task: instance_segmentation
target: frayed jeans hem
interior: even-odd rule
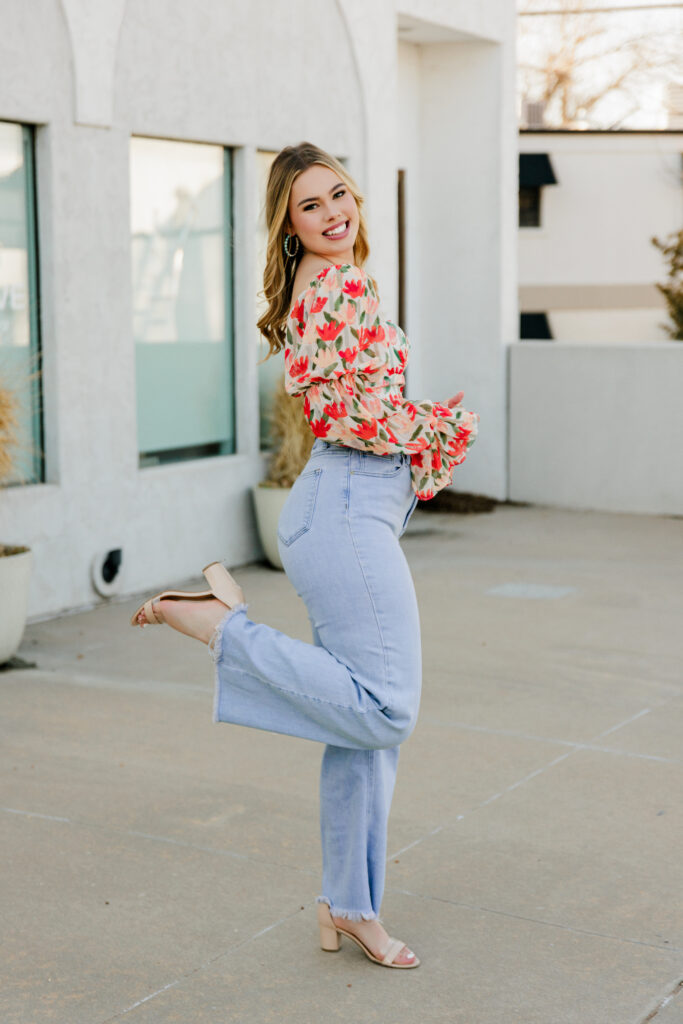
[[[316,903],[325,903],[330,907],[330,911],[333,917],[341,918],[356,922],[371,920],[376,920],[380,921],[379,915],[373,911],[367,912],[343,909],[338,908],[332,905],[331,901],[326,897],[320,896],[316,898]]]
[[[213,723],[219,723],[219,707],[221,690],[218,669],[218,664],[222,656],[223,650],[224,630],[227,623],[232,616],[239,611],[247,612],[247,603],[241,602],[228,609],[216,626],[208,645],[208,652],[214,663],[215,669],[213,713]]]

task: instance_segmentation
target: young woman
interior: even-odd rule
[[[373,962],[396,968],[415,968],[420,961],[403,942],[389,937],[379,918],[385,878],[387,820],[394,787],[399,747],[415,728],[421,687],[421,645],[419,616],[411,574],[398,541],[420,497],[426,500],[451,482],[454,466],[463,461],[476,436],[478,416],[461,408],[462,391],[443,404],[402,398],[409,343],[398,325],[380,314],[376,283],[363,268],[369,249],[361,196],[350,175],[336,159],[307,142],[281,150],[272,165],[267,186],[266,215],[269,234],[263,287],[269,306],[257,324],[274,354],[284,349],[285,384],[289,394],[303,396],[303,409],[316,437],[309,460],[293,487],[278,523],[279,548],[286,573],[308,609],[314,644],[305,643],[248,618],[243,592],[219,562],[203,570],[212,589],[196,595],[168,591],[149,600],[133,617],[133,625],[163,622],[207,644],[215,663],[214,722],[230,722],[324,742],[320,783],[323,874],[318,913],[322,949],[338,950],[341,934],[353,939]]]

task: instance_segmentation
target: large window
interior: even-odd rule
[[[544,153],[519,153],[519,227],[541,227],[542,190],[544,186],[558,184],[556,176],[549,155]]]
[[[30,483],[43,481],[42,431],[40,375],[40,340],[39,335],[37,254],[33,128],[0,121],[0,388],[12,397],[12,404],[16,404],[16,444],[12,449],[12,470],[2,483]]]
[[[232,287],[231,152],[220,146],[135,137],[131,141],[131,210],[134,336],[136,344],[138,439],[141,466],[235,452]]]

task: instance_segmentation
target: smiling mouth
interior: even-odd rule
[[[344,235],[350,226],[350,221],[346,220],[340,224],[336,225],[334,229],[329,229],[322,234],[326,237],[333,238]]]

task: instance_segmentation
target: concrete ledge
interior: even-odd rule
[[[642,345],[579,345],[550,342],[524,342],[510,346],[510,499],[566,508],[674,515],[683,514],[683,475],[681,459],[683,448],[683,343],[673,342]]]

